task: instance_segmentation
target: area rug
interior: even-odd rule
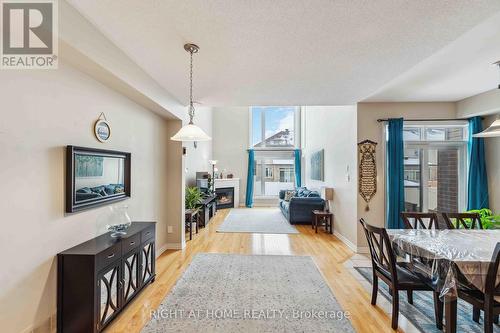
[[[354,332],[349,319],[349,314],[343,311],[310,256],[241,255],[204,253],[196,255],[190,265],[169,294],[162,302],[158,309],[151,314],[151,321],[143,328],[142,333],[179,332],[341,332],[345,333]]]
[[[410,305],[407,301],[406,292],[400,292],[400,313],[413,323],[413,325],[421,331],[426,333],[437,332],[443,332],[436,328],[435,323],[433,296],[432,291],[413,291],[413,300],[414,304]],[[459,300],[457,306],[457,332],[464,332],[479,333],[483,332],[483,318],[481,314],[480,324],[475,323],[472,319],[472,306],[466,302]],[[371,267],[354,267],[371,285],[373,280]],[[379,278],[379,294],[391,301],[392,297],[389,292],[387,284]],[[500,332],[500,326],[494,324],[494,332]]]
[[[217,232],[236,233],[254,233],[277,234],[298,234],[299,232],[287,221],[278,208],[237,208],[231,210],[226,218],[217,230]]]

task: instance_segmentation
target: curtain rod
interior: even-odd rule
[[[421,121],[428,122],[437,121],[435,122],[444,121],[465,121],[468,119],[456,119],[458,118],[452,119],[448,119],[440,118],[442,119],[436,118],[438,119],[404,119],[404,121]],[[377,119],[377,122],[386,122],[390,119]]]

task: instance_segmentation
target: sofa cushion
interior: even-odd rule
[[[284,202],[285,201],[289,202],[291,198],[295,196],[295,191],[291,190],[289,190],[285,192]]]
[[[296,196],[298,197],[302,197],[303,195],[303,191],[308,189],[304,188],[306,187],[300,187],[298,188],[297,188],[296,192]]]
[[[99,186],[91,188],[91,191],[95,193],[101,193],[101,191],[104,191],[104,186],[100,185],[102,186]]]
[[[310,191],[310,193],[306,196],[309,197],[320,197],[320,196],[319,192],[315,191]]]
[[[105,185],[104,187],[104,191],[108,194],[106,195],[111,195],[115,193],[115,191],[116,187],[113,185]]]
[[[88,194],[92,193],[91,189],[87,187],[85,187],[80,189],[79,189],[75,192],[78,193],[84,194]]]
[[[282,209],[286,212],[288,212],[289,208],[289,202],[282,200],[281,202],[280,200],[280,205]]]

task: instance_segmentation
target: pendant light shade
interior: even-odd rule
[[[208,141],[212,138],[206,134],[202,129],[194,124],[194,120],[195,110],[193,100],[193,54],[199,52],[199,47],[194,44],[185,44],[184,47],[185,50],[190,53],[190,77],[189,75],[190,83],[190,96],[189,110],[188,112],[190,120],[188,124],[182,127],[175,135],[171,137],[171,140],[176,141],[195,142],[195,149],[196,147],[196,142],[203,141]]]
[[[201,128],[193,124],[189,124],[184,126],[175,134],[175,135],[171,137],[171,140],[176,141],[196,142],[201,141],[210,141],[211,137],[206,134]]]
[[[498,137],[500,137],[500,116],[498,116],[496,120],[487,128],[481,132],[473,135],[472,136],[476,138]]]

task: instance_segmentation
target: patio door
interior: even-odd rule
[[[407,143],[405,147],[404,176],[405,198],[405,211],[421,212],[434,211],[453,212],[464,211],[466,203],[465,200],[466,194],[467,162],[466,145],[458,143],[441,143],[415,144]]]

